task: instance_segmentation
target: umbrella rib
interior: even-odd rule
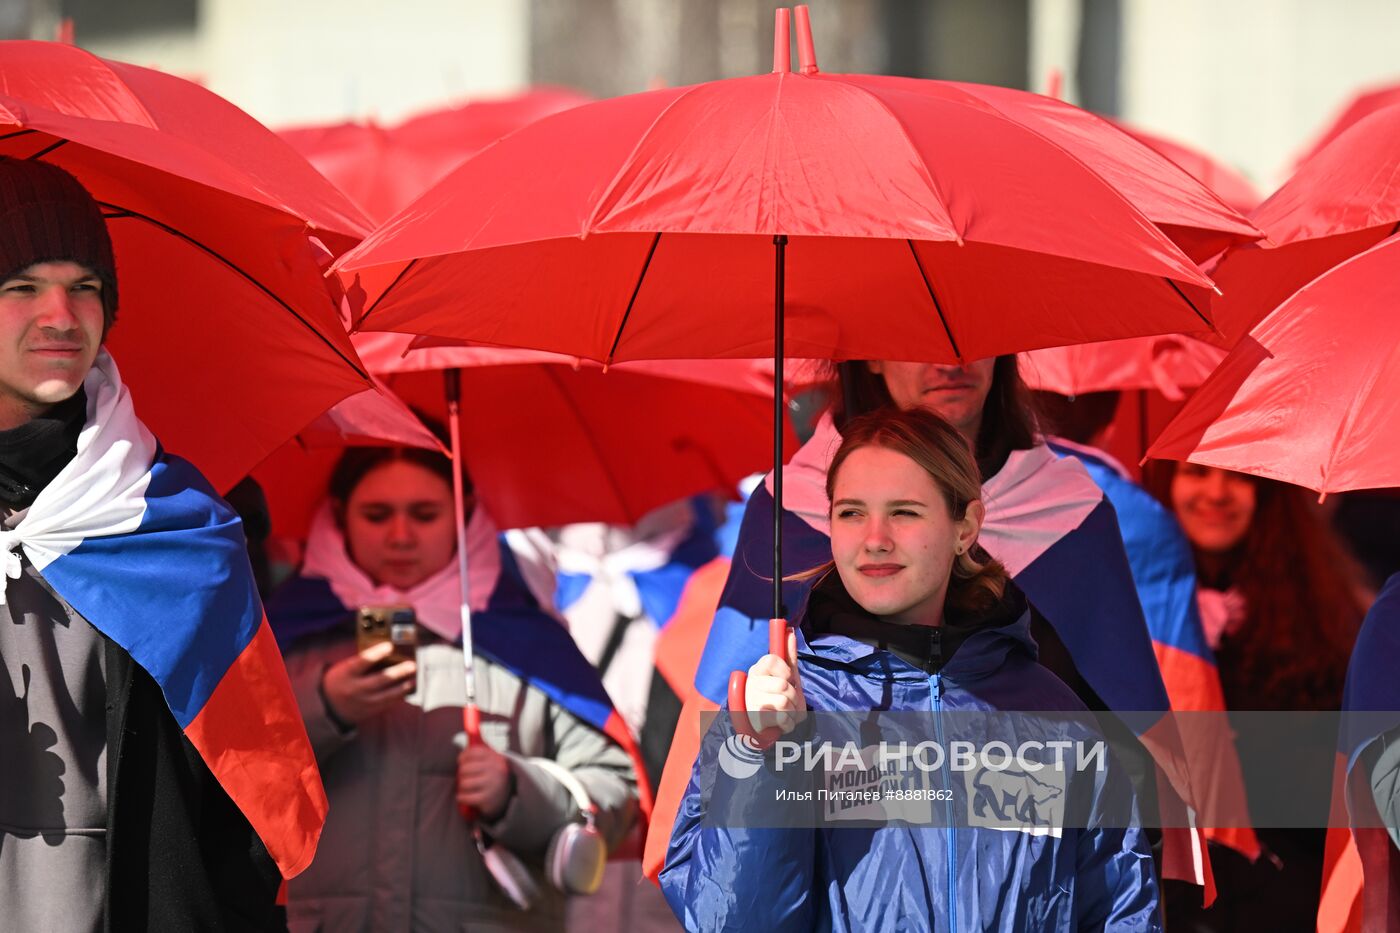
[[[1374,393],[1383,373],[1389,366],[1383,365],[1375,368],[1353,395],[1353,401],[1344,414],[1329,450],[1326,463],[1322,467],[1322,486],[1319,491],[1324,498],[1330,490],[1329,485],[1337,465],[1338,456],[1345,448],[1345,440],[1352,432],[1366,402]],[[1400,348],[1393,347],[1389,355],[1389,362],[1400,358]]]
[[[366,311],[362,314],[352,330],[356,332],[360,332],[365,321],[372,312],[377,309],[380,304],[387,296],[404,278],[418,262],[419,258],[414,258],[404,266],[391,282],[380,294]]]
[[[293,316],[368,383],[370,377],[358,362],[348,357],[300,313],[265,285],[230,260],[202,242],[167,224],[136,211],[108,202],[98,202],[102,208],[117,212],[103,215],[108,220],[130,218],[144,221],[179,239],[183,240],[207,254],[248,282]]]
[[[0,135],[0,141],[4,141],[26,135],[35,134],[38,132],[32,129],[23,129],[2,135]]]
[[[605,364],[610,366],[618,348],[623,331],[629,319],[638,296],[644,279],[648,271],[662,234],[657,232],[654,237],[636,282],[623,317],[615,336]]]
[[[1174,281],[1166,277],[1162,278],[1205,324],[1210,327],[1212,332],[1218,334],[1220,333],[1214,322],[1205,316]]]
[[[959,363],[963,363],[963,356],[954,337],[949,323],[944,314],[942,307],[911,238],[906,240],[916,265],[944,329],[949,342]]]
[[[70,140],[64,139],[58,139],[57,141],[33,154],[27,157],[26,160],[32,160],[39,159],[45,156],[66,144]]]

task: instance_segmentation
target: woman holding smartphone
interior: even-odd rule
[[[1037,661],[1028,607],[1002,566],[977,546],[984,510],[977,466],[967,441],[942,418],[926,410],[886,408],[848,421],[827,475],[832,561],[818,576],[783,656],[766,654],[748,670],[746,706],[788,733],[802,725],[808,742],[842,730],[840,717],[806,715],[860,712],[860,730],[876,721],[869,712],[890,711],[884,731],[902,723],[927,740],[968,722],[966,714],[1027,714],[1032,721],[1095,739],[1074,692]],[[755,776],[735,773],[721,758],[734,742],[715,741],[722,729],[712,730],[694,768],[675,826],[660,883],[679,919],[692,930],[924,929],[974,931],[1160,930],[1157,888],[1146,838],[1137,826],[1130,783],[1110,758],[1105,770],[1066,774],[1059,789],[1016,802],[1010,823],[968,825],[1010,799],[1001,790],[986,799],[958,773],[930,774],[938,795],[926,822],[888,817],[855,825],[818,820],[815,825],[737,825],[713,802],[735,799]],[[1043,820],[1042,804],[1062,795],[1066,805],[1057,824]],[[989,716],[980,722],[995,729],[1027,717]],[[1118,819],[1104,819],[1109,799],[1116,799]],[[1077,714],[1080,726],[1067,725],[1054,713]],[[759,791],[771,813],[778,795]],[[1040,788],[1056,779],[1038,770]]]
[[[596,812],[596,826],[611,848],[636,817],[637,777],[630,754],[597,724],[612,708],[598,680],[558,621],[543,611],[527,580],[539,570],[520,558],[523,536],[500,537],[482,508],[469,506],[468,563],[482,741],[463,744],[464,687],[451,463],[436,452],[406,448],[358,448],[347,451],[332,474],[327,502],[312,525],[301,572],[269,601],[268,615],[279,637],[331,804],[315,862],[288,885],[289,930],[459,931],[463,929],[560,929],[566,895],[548,879],[544,861],[554,839],[581,815],[570,783],[577,783]],[[395,616],[394,606],[411,608],[416,647],[355,635],[356,621]]]

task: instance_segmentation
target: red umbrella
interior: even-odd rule
[[[394,126],[382,127],[373,121],[283,129],[279,134],[370,216],[380,222],[402,209],[462,162],[497,139],[541,117],[587,102],[587,97],[563,88],[540,87],[513,97],[483,100],[421,114]]]
[[[1268,235],[1268,241],[1232,249],[1223,256],[1213,273],[1224,294],[1214,307],[1223,345],[1229,347],[1282,301],[1324,271],[1374,245],[1400,228],[1400,107],[1388,107],[1360,120],[1300,166],[1294,176],[1252,213],[1252,219]]]
[[[1393,237],[1317,278],[1276,309],[1241,341],[1195,394],[1147,453],[1152,458],[1184,460],[1262,476],[1326,492],[1400,486],[1400,458],[1395,457],[1396,437],[1400,435],[1400,314],[1400,238]]]
[[[1181,335],[1163,335],[1030,351],[1021,355],[1020,372],[1030,388],[1072,397],[1099,391],[1156,390],[1173,401],[1185,398],[1184,390],[1199,386],[1225,355],[1225,351],[1205,342]]]
[[[551,350],[604,361],[688,357],[799,356],[832,359],[975,359],[1036,347],[1203,328],[1208,280],[1136,204],[1150,201],[1162,222],[1200,216],[1201,204],[1146,185],[1113,155],[1127,147],[1142,164],[1161,158],[1096,118],[1107,131],[1102,158],[1091,163],[1089,125],[1061,117],[1077,110],[1047,98],[967,85],[817,72],[809,31],[799,33],[801,74],[789,71],[785,11],[780,11],[773,74],[614,98],[547,117],[495,143],[457,170],[340,261],[343,273],[362,272],[370,301],[357,326]],[[1177,180],[1219,216],[1234,215],[1181,172]],[[781,458],[775,450],[775,499],[781,500]],[[1108,175],[1136,186],[1129,196]],[[775,618],[782,615],[775,573]],[[775,397],[775,429],[784,417]]]
[[[788,239],[787,340],[793,355],[823,358],[978,358],[1030,347],[1203,328],[1207,281],[1116,185],[1042,132],[1045,115],[1024,126],[958,86],[927,82],[928,93],[915,93],[894,79],[783,72],[614,98],[544,118],[485,149],[342,259],[344,272],[359,272],[372,302],[360,325],[551,350],[600,360],[758,356],[774,349],[766,321],[773,294],[773,236]],[[1109,127],[1118,148],[1136,143]],[[1025,94],[1044,107],[1073,108]],[[1143,160],[1161,159],[1139,145]],[[1180,172],[1181,184],[1204,190]]]
[[[409,350],[409,337],[376,333],[354,339],[367,366],[414,408],[445,423],[447,418],[442,371],[461,369],[463,460],[479,497],[500,527],[549,526],[585,520],[629,524],[657,506],[707,489],[733,489],[742,477],[762,468],[772,449],[768,446],[771,381],[760,361],[692,361],[626,364],[608,369],[552,354],[484,348],[445,347]],[[339,451],[287,445],[254,474],[266,480],[276,533],[295,538],[304,533]],[[790,428],[784,441],[788,449],[796,448]]]
[[[336,401],[368,385],[321,272],[321,264],[359,239],[365,224],[358,211],[285,143],[231,104],[189,82],[139,67],[104,60],[66,44],[17,41],[0,43],[0,153],[20,158],[41,158],[73,172],[104,207],[120,270],[121,308],[109,345],[135,395],[143,418],[169,450],[195,461],[217,488],[226,489],[277,446]]]

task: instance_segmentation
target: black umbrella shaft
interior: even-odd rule
[[[775,235],[775,257],[774,420],[774,469],[773,473],[774,517],[774,537],[773,618],[786,618],[782,597],[782,573],[783,429],[785,416],[784,369],[785,252],[788,238],[784,235]]]

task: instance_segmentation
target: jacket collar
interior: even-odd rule
[[[981,613],[949,613],[942,627],[908,626],[885,622],[862,609],[849,595],[834,570],[812,588],[798,633],[799,651],[817,659],[871,673],[881,668],[897,678],[939,673],[956,682],[976,680],[997,671],[1013,652],[1036,658],[1037,645],[1030,633],[1030,612],[1025,597],[1010,581],[1001,601]]]

